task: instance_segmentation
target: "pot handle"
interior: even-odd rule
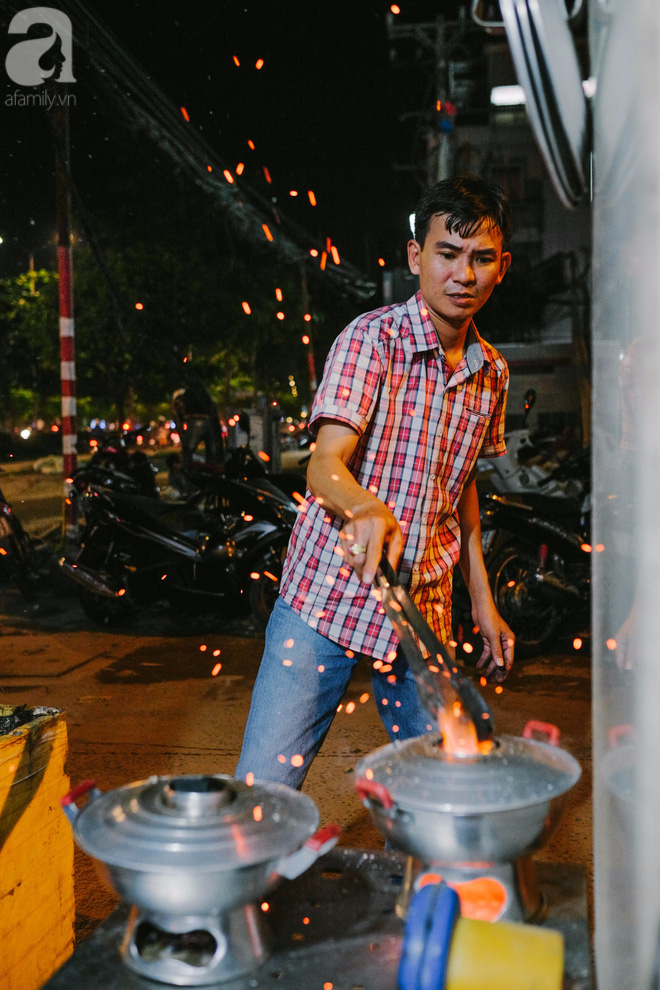
[[[360,777],[355,783],[356,790],[361,800],[374,799],[382,805],[385,810],[390,810],[394,805],[394,800],[386,786],[379,782]]]
[[[66,815],[73,824],[79,813],[79,809],[75,803],[77,799],[85,794],[90,793],[90,800],[99,797],[102,792],[97,786],[95,781],[90,779],[86,779],[72,789],[60,799],[60,803],[63,810]]]
[[[547,741],[550,745],[559,746],[560,731],[554,724],[536,720],[529,720],[523,730],[522,736],[526,739],[532,739],[534,730],[541,733],[546,733],[548,737]]]
[[[294,879],[300,875],[320,857],[330,850],[337,842],[341,831],[340,827],[334,824],[330,824],[318,830],[309,838],[301,848],[292,854],[281,858],[275,866],[274,873],[288,879]]]

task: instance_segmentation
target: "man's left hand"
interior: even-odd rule
[[[515,635],[494,607],[473,612],[473,619],[480,632],[484,642],[484,648],[481,656],[476,667],[483,672],[487,679],[498,683],[503,681],[507,675],[513,663],[514,657]]]

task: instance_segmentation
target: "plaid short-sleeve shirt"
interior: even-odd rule
[[[400,523],[405,543],[399,569],[400,579],[437,635],[443,640],[450,638],[452,569],[461,554],[457,506],[466,480],[478,456],[495,457],[506,452],[503,438],[508,372],[504,358],[479,336],[473,324],[469,330],[465,356],[451,375],[430,317],[418,293],[406,303],[385,307],[360,316],[341,333],[330,350],[310,418],[311,428],[323,418],[345,423],[357,430],[359,438],[348,468],[359,483],[388,505]],[[313,629],[345,648],[383,660],[397,645],[396,636],[375,595],[345,564],[336,550],[343,521],[325,510],[308,492],[293,531],[282,578],[281,596]]]

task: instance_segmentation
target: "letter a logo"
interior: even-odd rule
[[[18,86],[38,86],[51,79],[57,82],[68,83],[75,82],[72,70],[72,28],[70,18],[58,9],[47,7],[32,7],[17,13],[9,23],[8,34],[27,34],[31,26],[37,24],[46,24],[52,29],[48,36],[31,38],[15,43],[6,55],[5,67],[8,75]]]

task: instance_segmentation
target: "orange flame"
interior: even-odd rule
[[[492,747],[492,742],[488,740],[480,743],[477,737],[475,726],[462,704],[457,700],[449,707],[440,708],[438,712],[438,722],[443,738],[443,748],[446,753],[458,757],[464,757],[488,753]]]

